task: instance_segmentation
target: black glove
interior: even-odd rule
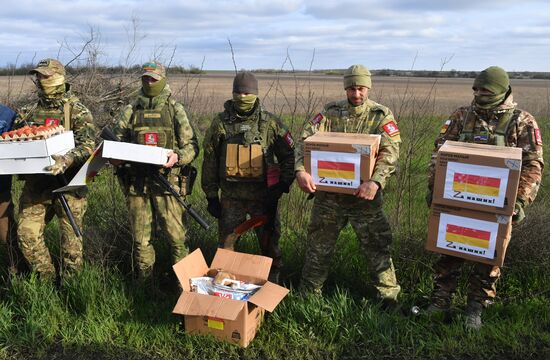
[[[218,197],[214,198],[207,198],[208,205],[207,207],[207,211],[214,217],[218,219],[221,217],[221,204]]]
[[[278,183],[272,186],[267,189],[267,202],[270,203],[276,202],[279,200],[283,193],[288,193],[289,191],[289,185],[283,182],[278,182]]]

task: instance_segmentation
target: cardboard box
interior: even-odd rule
[[[62,155],[75,147],[73,132],[70,130],[46,139],[27,141],[18,141],[0,142],[0,174],[45,174],[50,173],[43,168],[56,163],[50,156],[56,154]]]
[[[360,184],[369,180],[375,165],[381,139],[381,135],[358,134],[329,132],[318,132],[304,141],[304,161],[307,172],[311,175],[318,190],[338,193],[353,194]]]
[[[272,312],[278,304],[287,295],[288,289],[267,281],[271,265],[272,259],[267,257],[235,252],[223,249],[218,249],[211,265],[211,269],[221,269],[236,275],[237,279],[263,285],[247,302],[191,292],[189,279],[206,275],[209,269],[199,248],[173,266],[175,272],[183,290],[172,313],[183,315],[185,323],[185,331],[192,334],[211,334],[220,339],[244,347],[248,346],[253,339],[264,317],[264,311]]]
[[[167,161],[168,154],[171,150],[166,148],[129,143],[104,140],[103,143],[102,157],[105,158],[115,159],[127,161],[133,161],[143,163],[158,165],[164,165]]]
[[[512,215],[517,194],[521,168],[522,150],[519,148],[467,143],[450,141],[446,141],[444,145],[439,149],[436,161],[433,203],[452,206],[458,206],[470,209],[508,215]]]
[[[511,235],[512,223],[511,216],[438,205],[433,205],[431,211],[428,223],[428,238],[425,246],[427,250],[488,264],[502,266]]]

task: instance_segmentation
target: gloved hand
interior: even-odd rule
[[[65,155],[51,155],[52,158],[55,162],[55,164],[46,167],[45,169],[46,171],[50,171],[53,175],[58,175],[65,172],[67,168],[71,166],[74,160],[72,156],[68,155],[64,156]]]
[[[518,199],[515,203],[514,208],[514,210],[512,218],[512,222],[513,224],[517,224],[521,223],[524,219],[525,218],[524,205],[522,201]]]
[[[279,181],[278,183],[272,186],[267,189],[267,202],[270,203],[276,202],[279,200],[283,193],[288,193],[289,191],[289,185],[283,182]]]
[[[432,203],[433,196],[433,192],[429,190],[428,191],[425,198],[427,206],[430,208]]]
[[[218,197],[214,197],[216,198],[207,198],[208,205],[207,207],[207,211],[214,217],[218,219],[221,217],[221,204]]]

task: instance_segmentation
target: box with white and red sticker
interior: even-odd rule
[[[75,147],[73,131],[63,131],[62,127],[45,127],[24,128],[2,134],[0,144],[0,174],[48,174],[45,168],[56,163],[50,155],[63,155]]]
[[[431,208],[430,216],[428,222],[428,236],[425,248],[430,251],[462,258],[474,261],[493,265],[502,266],[504,262],[506,250],[510,240],[512,225],[511,216],[487,212],[471,210],[458,207],[444,206],[435,204]]]
[[[304,140],[304,164],[307,172],[311,175],[316,186],[317,190],[336,193],[353,194],[360,185],[370,179],[375,165],[381,139],[380,135],[346,133],[330,132],[319,132]]]
[[[437,153],[433,199],[434,204],[454,206],[506,215],[512,215],[517,194],[522,162],[522,152],[521,148],[468,143],[450,141],[446,141]]]
[[[203,335],[210,334],[224,341],[244,347],[248,346],[255,336],[264,318],[265,311],[272,312],[288,293],[288,289],[267,281],[272,261],[270,257],[241,253],[223,249],[218,249],[209,268],[199,248],[173,266],[174,271],[182,287],[182,292],[173,310],[174,314],[183,315],[186,333]],[[229,291],[207,291],[208,294],[193,291],[194,284],[191,279],[205,277],[213,270],[220,269],[235,276],[234,280],[242,283],[253,284],[262,286],[242,300],[235,300],[235,296]]]

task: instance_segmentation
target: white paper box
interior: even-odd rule
[[[103,143],[102,157],[113,159],[158,165],[162,165],[166,164],[168,155],[170,149],[166,149],[166,148],[121,142],[104,140]]]
[[[27,141],[0,142],[0,174],[44,174],[49,173],[44,168],[56,162],[50,156],[56,154],[63,155],[75,147],[73,132],[68,131],[61,134],[55,135],[47,139]]]

